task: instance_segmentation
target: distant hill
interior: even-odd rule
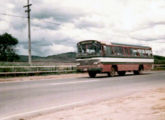
[[[76,54],[75,52],[67,52],[69,53],[64,53],[56,55],[53,55],[45,57],[36,56],[32,56],[32,60],[35,61],[41,61],[46,62],[44,61],[57,62],[59,63],[62,62],[66,63],[71,62],[75,62]],[[28,56],[22,55],[20,55],[19,63],[20,62],[27,62],[28,60]]]
[[[46,60],[50,61],[63,62],[75,62],[76,58],[76,53],[74,52],[67,52],[69,53],[64,53],[56,55],[49,56],[45,58]]]
[[[165,57],[163,56],[154,55],[154,63],[157,64],[165,64]]]
[[[28,60],[28,56],[24,55],[20,55],[19,57],[21,58],[17,61],[22,62],[27,62]],[[39,59],[44,59],[44,57],[36,56],[32,56],[33,61],[34,60]]]
[[[163,56],[154,55],[154,59],[157,60],[165,60],[165,57]]]

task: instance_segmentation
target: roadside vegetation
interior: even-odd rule
[[[154,62],[155,66],[154,64],[154,70],[165,70],[165,57],[161,56],[159,56],[155,55],[154,58]]]
[[[161,56],[159,56],[155,55],[154,58],[154,64],[165,64],[165,57]]]
[[[11,62],[15,61],[19,59],[19,55],[16,54],[15,48],[18,43],[18,40],[10,34],[6,33],[5,33],[1,35],[0,36],[0,61],[7,61]]]

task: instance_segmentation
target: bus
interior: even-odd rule
[[[124,76],[126,72],[132,72],[137,75],[142,73],[142,71],[146,70],[150,70],[152,69],[152,65],[154,61],[152,53],[152,48],[148,46],[131,45],[127,44],[111,43],[107,44],[96,40],[86,40],[77,43],[77,54],[76,58],[77,64],[77,70],[80,71],[84,72],[88,72],[90,78],[95,78],[97,73],[107,73],[108,76],[114,76],[118,73],[119,74],[117,75]]]

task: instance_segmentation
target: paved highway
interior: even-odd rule
[[[6,118],[10,118],[16,115],[22,115],[35,112],[64,107],[68,105],[78,104],[83,102],[99,100],[108,98],[117,97],[129,94],[147,89],[150,89],[158,87],[165,87],[165,71],[159,72],[149,72],[142,75],[131,75],[111,77],[103,77],[91,78],[85,77],[75,78],[61,79],[47,80],[43,80],[16,82],[10,82],[0,83],[0,120],[2,120]]]

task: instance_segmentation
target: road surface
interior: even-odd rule
[[[125,76],[107,77],[88,78],[88,77],[56,79],[52,80],[43,80],[15,82],[10,82],[0,83],[0,120],[13,117],[18,116],[29,114],[35,112],[40,112],[45,110],[54,109],[71,105],[82,103],[109,98],[116,97],[125,96],[123,95],[131,94],[135,92],[158,87],[165,87],[165,70],[160,72],[149,72],[142,75],[132,75],[130,74]]]

